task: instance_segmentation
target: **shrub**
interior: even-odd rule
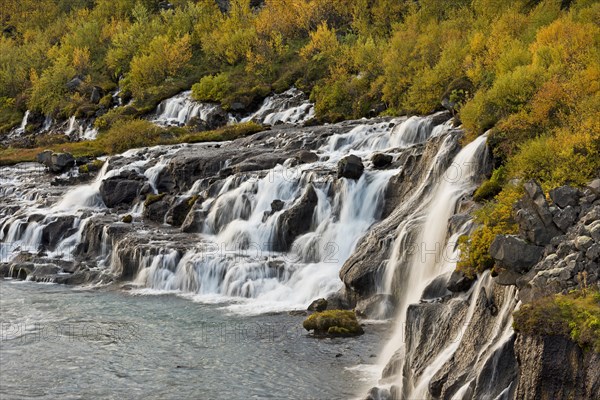
[[[461,271],[472,279],[476,274],[493,267],[494,263],[489,253],[489,249],[493,240],[497,234],[513,234],[518,232],[518,228],[513,217],[513,205],[522,195],[522,186],[508,185],[495,197],[495,200],[487,203],[480,209],[475,212],[475,222],[480,225],[468,236],[462,237],[459,242],[460,254],[460,258],[457,264],[457,270]]]
[[[504,183],[506,178],[506,169],[502,166],[497,169],[493,171],[491,178],[482,183],[482,184],[476,191],[473,196],[473,199],[478,202],[491,199],[501,192]]]
[[[221,73],[216,75],[209,75],[204,77],[197,83],[192,86],[192,94],[193,98],[199,101],[204,101],[221,102],[232,89],[229,76],[225,73]]]
[[[159,144],[159,140],[164,131],[163,129],[146,120],[137,119],[128,121],[118,121],[106,132],[101,135],[100,139],[110,153],[119,153],[132,148],[148,146]]]
[[[572,128],[559,129],[555,136],[545,136],[525,142],[520,148],[519,152],[508,162],[509,175],[527,180],[534,179],[540,182],[545,191],[564,184],[583,185],[597,175],[600,167],[600,122],[592,116],[585,119],[577,131]]]
[[[519,310],[515,312],[513,326],[516,331],[522,334],[538,336],[559,335],[570,339],[584,349],[600,352],[600,292],[596,289],[587,294],[582,290],[577,290],[565,295],[559,294],[538,299],[532,303],[523,305]]]

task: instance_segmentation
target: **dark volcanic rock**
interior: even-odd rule
[[[37,155],[37,161],[45,165],[51,172],[56,173],[60,173],[65,171],[75,166],[75,158],[71,154],[67,153],[54,153],[49,150],[47,150]]]
[[[166,223],[175,226],[180,227],[184,222],[189,212],[197,200],[199,198],[189,196],[185,196],[176,200],[173,205],[168,211],[166,217]]]
[[[189,211],[186,217],[181,225],[181,231],[187,233],[200,233],[202,230],[203,224],[206,218],[206,212],[202,210],[202,199],[198,199],[193,205]]]
[[[298,152],[295,157],[298,161],[300,164],[311,163],[318,161],[319,158],[318,155],[311,151],[303,150],[299,152]]]
[[[465,276],[463,272],[459,271],[453,271],[448,281],[447,285],[447,289],[452,292],[463,292],[469,290],[475,280]]]
[[[289,249],[296,237],[308,231],[311,227],[314,210],[318,202],[318,198],[314,188],[311,184],[299,200],[295,204],[285,211],[279,216],[277,229],[275,234],[276,236],[273,244],[276,251],[285,251]]]
[[[568,228],[572,226],[576,221],[579,214],[578,209],[569,205],[563,209],[558,211],[554,214],[553,221],[563,232],[567,232]]]
[[[338,167],[337,172],[338,178],[344,177],[345,178],[357,180],[361,177],[364,170],[364,166],[360,157],[353,155],[348,155],[340,160],[338,163]]]
[[[546,201],[545,195],[538,183],[530,181],[524,184],[525,194],[521,200],[517,203],[517,210],[515,217],[519,225],[520,235],[535,244],[543,246],[549,243],[554,236],[560,235],[561,232],[553,222],[552,214]]]
[[[492,243],[490,247],[490,253],[496,264],[495,270],[499,273],[498,282],[502,284],[516,284],[516,279],[521,275],[527,272],[539,261],[543,254],[544,248],[539,246],[535,246],[527,243],[522,239],[517,236],[511,235],[497,235]]]
[[[375,153],[371,158],[372,163],[375,168],[382,168],[387,166],[392,163],[393,157],[393,156],[387,154],[379,153]]]
[[[515,351],[520,371],[516,385],[515,399],[545,399],[560,400],[564,399],[597,400],[600,392],[600,354],[590,351],[584,352],[578,345],[566,338],[555,336],[536,337],[519,335],[515,344]]]
[[[59,216],[61,217],[56,217],[56,219],[48,224],[43,228],[42,237],[42,244],[47,247],[54,248],[58,243],[62,239],[70,234],[75,233],[70,230],[73,226],[75,218],[74,216]]]
[[[316,311],[318,312],[323,311],[327,309],[328,303],[326,299],[322,298],[314,300],[308,307],[307,310],[310,311]]]
[[[557,205],[562,208],[569,206],[574,206],[578,205],[579,201],[579,192],[576,188],[569,186],[562,186],[557,188],[550,191],[549,194],[553,202]]]
[[[169,210],[171,206],[171,199],[167,197],[163,197],[158,200],[145,205],[143,217],[146,219],[155,222],[160,223],[164,223],[166,215]]]
[[[395,300],[392,295],[381,294],[377,294],[365,299],[361,300],[356,304],[355,310],[358,315],[370,318],[374,318],[385,319],[390,318],[394,315],[395,307]]]
[[[145,182],[145,177],[137,175],[134,171],[127,171],[120,175],[108,178],[101,183],[100,192],[102,199],[105,205],[110,208],[123,204],[131,204],[140,194]]]

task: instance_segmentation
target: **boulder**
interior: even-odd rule
[[[327,301],[327,309],[351,309],[353,306],[349,300],[344,287],[337,292],[332,293],[328,295],[326,299]]]
[[[198,196],[185,196],[176,200],[173,205],[168,211],[166,217],[166,222],[171,225],[179,227],[183,224],[186,219],[189,212],[195,203],[198,199]]]
[[[70,81],[66,83],[66,86],[67,90],[71,91],[75,91],[79,89],[81,85],[85,84],[84,83],[83,79],[78,76],[73,77]]]
[[[543,246],[549,243],[554,236],[558,236],[561,232],[553,221],[553,217],[541,187],[535,181],[529,181],[524,184],[525,194],[517,203],[516,208],[515,218],[519,226],[519,231],[520,235],[536,245]]]
[[[589,189],[597,195],[600,196],[600,178],[599,178],[590,182],[587,186],[588,190]]]
[[[375,153],[371,158],[372,163],[375,168],[382,168],[387,166],[392,163],[393,159],[393,156],[387,154],[379,153]]]
[[[594,244],[594,242],[592,238],[588,236],[578,236],[574,241],[575,247],[579,250],[585,252]]]
[[[271,204],[271,211],[272,213],[282,211],[285,203],[281,200],[275,199],[277,200],[273,200]]]
[[[569,228],[574,225],[577,220],[579,214],[578,210],[574,207],[569,205],[562,209],[557,211],[554,215],[553,220],[556,225],[561,230],[566,233]]]
[[[569,206],[577,206],[579,202],[579,197],[580,195],[578,189],[570,186],[561,186],[550,191],[549,193],[550,197],[555,204],[562,208]]]
[[[101,87],[95,86],[94,86],[91,93],[90,98],[90,102],[94,104],[98,104],[103,96]]]
[[[318,202],[318,198],[313,186],[309,185],[301,197],[295,204],[285,211],[279,216],[273,245],[275,251],[288,251],[296,237],[309,231],[312,221],[314,210]]]
[[[45,151],[37,155],[37,161],[45,165],[51,172],[56,173],[61,173],[75,166],[75,158],[69,153],[54,153],[49,150]]]
[[[167,197],[163,194],[155,195],[148,196],[144,204],[145,206],[143,215],[145,219],[155,222],[160,223],[164,223],[166,215],[170,208],[171,204],[171,198]]]
[[[75,233],[72,230],[75,218],[74,216],[58,216],[51,222],[44,226],[42,233],[42,245],[50,248],[54,248],[60,241],[62,239],[70,234]]]
[[[338,178],[345,178],[357,180],[361,177],[364,170],[364,166],[360,157],[353,155],[349,155],[339,160],[338,165],[337,174]]]
[[[100,186],[100,194],[105,205],[110,208],[125,204],[131,204],[140,194],[145,182],[145,178],[132,171],[126,171],[117,176],[111,177],[104,180]]]
[[[38,162],[47,166],[51,163],[51,159],[53,152],[52,150],[46,150],[36,155],[37,161]]]
[[[448,274],[443,274],[436,277],[426,286],[421,295],[421,302],[432,302],[437,301],[452,293],[447,288],[448,284],[451,274],[447,273]]]
[[[456,270],[452,272],[447,284],[447,289],[452,292],[462,292],[466,291],[471,288],[472,285],[475,280],[466,276],[462,271]]]
[[[530,268],[540,260],[544,251],[543,247],[529,244],[519,237],[514,235],[498,235],[494,238],[489,251],[491,256],[494,260],[497,267],[522,274],[528,272]]]
[[[206,212],[202,210],[203,199],[198,199],[192,206],[186,217],[181,225],[181,231],[185,233],[198,233],[202,232],[203,225],[206,218]]]
[[[328,304],[327,300],[323,298],[320,298],[315,300],[308,306],[307,310],[310,311],[316,311],[318,312],[323,311],[327,309]]]
[[[271,210],[267,211],[264,212],[262,220],[263,223],[267,221],[269,217],[270,217],[277,212],[283,210],[285,204],[282,200],[276,199],[271,204]]]
[[[318,161],[319,158],[318,155],[311,151],[303,150],[299,152],[298,152],[295,157],[298,161],[300,164],[311,163]]]

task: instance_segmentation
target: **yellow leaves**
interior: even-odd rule
[[[256,31],[261,35],[270,36],[275,32],[286,38],[291,39],[308,32],[309,7],[307,2],[294,0],[267,0],[264,7],[258,15],[255,22]]]
[[[558,19],[546,27],[539,30],[536,37],[536,41],[531,45],[531,51],[534,55],[533,64],[547,68],[554,66],[553,71],[559,73],[561,69],[570,69],[581,68],[592,60],[597,60],[600,55],[598,47],[600,44],[600,28],[595,24],[584,24],[573,22],[571,18],[567,16]]]
[[[322,22],[317,28],[317,30],[310,33],[310,42],[300,50],[300,56],[305,59],[309,59],[318,55],[322,55],[324,57],[333,57],[340,48],[335,29],[330,29],[326,22]]]
[[[78,73],[84,74],[90,66],[90,52],[88,48],[75,48],[73,51],[73,56],[72,64]]]
[[[187,34],[177,39],[172,40],[167,36],[163,35],[155,37],[150,43],[147,50],[141,55],[135,56],[131,63],[131,69],[130,76],[132,93],[136,96],[141,96],[148,88],[159,84],[169,77],[173,77],[180,73],[186,66],[192,55],[190,41],[190,36]]]
[[[231,65],[235,65],[243,61],[248,51],[252,49],[257,40],[257,35],[253,24],[254,16],[249,6],[249,0],[233,0],[231,6],[231,10],[226,18],[210,32],[201,37],[203,49],[206,55],[216,61],[223,62]]]

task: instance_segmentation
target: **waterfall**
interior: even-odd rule
[[[221,110],[219,104],[195,102],[191,97],[191,91],[185,91],[175,96],[163,101],[158,105],[155,116],[153,118],[154,123],[164,126],[182,126],[188,124],[192,119],[197,118],[203,121],[208,121],[211,115]]]
[[[432,162],[426,178],[402,206],[407,215],[396,229],[396,236],[380,290],[384,293],[393,293],[398,301],[397,316],[394,323],[394,333],[384,348],[379,358],[380,368],[391,362],[399,373],[391,382],[389,378],[383,381],[394,385],[403,398],[429,398],[430,381],[457,352],[462,344],[462,337],[458,340],[428,337],[428,342],[435,343],[439,340],[439,348],[429,351],[426,367],[422,368],[406,364],[422,358],[418,353],[413,342],[420,342],[419,337],[426,333],[420,331],[407,319],[410,306],[419,303],[427,286],[440,277],[446,276],[455,269],[458,256],[457,239],[470,228],[468,222],[449,238],[448,220],[455,213],[461,197],[470,194],[476,187],[477,179],[485,157],[486,136],[484,135],[464,147],[454,158],[451,165],[445,169],[436,168],[437,162]],[[479,349],[479,354],[473,362],[482,367],[512,336],[511,319],[515,304],[513,287],[504,294],[504,301],[495,326],[488,339]],[[476,283],[469,293],[462,298],[469,304],[463,321],[451,320],[448,324],[466,326],[471,324],[481,293],[493,293],[493,282],[487,272]],[[404,138],[424,137],[428,134],[419,127],[407,131],[408,123],[395,127],[396,131],[405,131]],[[475,376],[459,390],[464,394],[474,389]],[[435,159],[439,159],[446,146],[442,146]],[[461,399],[461,393],[456,393],[454,398]],[[443,313],[442,316],[451,316],[455,313]]]
[[[20,125],[19,126],[19,127],[14,129],[10,132],[9,137],[16,137],[20,136],[25,133],[28,122],[28,121],[30,114],[30,110],[26,110]]]
[[[77,120],[75,116],[71,116],[68,121],[67,127],[64,133],[65,135],[70,136],[74,133],[79,133],[80,126],[79,125]]]
[[[17,130],[18,133],[20,134],[24,133],[27,125],[30,112],[29,110],[26,110],[20,126]]]
[[[268,125],[275,125],[280,123],[289,124],[300,124],[314,117],[315,116],[314,105],[308,101],[303,92],[293,87],[285,92],[267,97],[263,102],[260,108],[254,113],[242,119],[242,122],[253,121]]]

